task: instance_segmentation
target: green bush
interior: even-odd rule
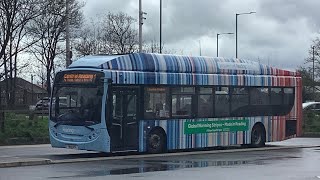
[[[315,112],[311,111],[304,111],[303,118],[303,132],[320,132],[320,113]]]
[[[30,120],[28,115],[26,114],[6,113],[5,116],[4,127],[4,132],[0,132],[0,144],[32,144],[36,143],[37,139],[44,139],[48,140],[44,142],[48,142],[49,137],[48,128],[48,117],[36,117],[32,120]]]

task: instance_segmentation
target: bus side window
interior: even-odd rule
[[[285,105],[289,105],[294,104],[294,89],[292,88],[284,88],[284,103]]]
[[[242,116],[249,112],[250,110],[248,109],[249,105],[249,95],[248,88],[244,87],[235,87],[230,90],[232,90],[231,103],[231,115],[234,116]]]
[[[213,88],[205,87],[201,87],[199,88],[198,99],[198,118],[208,118],[213,117],[214,112],[213,107],[213,99],[214,101],[213,92]]]
[[[282,103],[283,97],[283,93],[281,88],[271,88],[270,97],[271,95],[271,104],[274,105],[281,105]]]
[[[190,117],[192,114],[192,95],[172,95],[172,116],[179,116]]]
[[[193,105],[193,98],[195,94],[195,87],[191,87],[190,86],[186,87],[178,87],[172,88],[172,116],[174,117],[189,118],[193,118],[195,117],[193,113],[194,110],[192,109]]]
[[[216,91],[215,92],[215,116],[221,117],[225,116],[229,116],[230,114],[230,109],[229,92],[229,88],[227,87],[217,87]]]
[[[157,119],[168,118],[170,114],[169,113],[169,92],[168,88],[162,87],[146,87],[145,89],[144,102],[144,118],[149,119]]]

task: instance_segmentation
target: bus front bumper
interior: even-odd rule
[[[57,148],[65,148],[81,150],[85,150],[103,152],[110,152],[110,139],[107,129],[101,129],[98,137],[93,140],[89,141],[81,142],[76,142],[63,140],[58,138],[50,129],[50,138],[51,146]]]

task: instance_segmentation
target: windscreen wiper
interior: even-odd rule
[[[72,123],[74,122],[71,121],[59,121],[52,127],[56,127],[55,128],[60,125],[74,125]]]
[[[92,125],[96,124],[92,121],[85,121],[84,124],[85,127],[93,131],[94,131],[94,128],[88,126]],[[91,125],[89,125],[89,124],[90,124]]]
[[[89,130],[94,131],[94,128],[87,126],[89,125],[85,125],[83,126],[89,129]]]

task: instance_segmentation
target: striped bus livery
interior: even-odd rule
[[[194,87],[207,86],[218,87],[222,86],[235,87],[292,87],[294,90],[294,103],[292,108],[288,114],[275,116],[263,115],[248,116],[242,117],[237,116],[204,118],[175,118],[171,116],[167,119],[145,119],[143,115],[139,116],[137,129],[138,139],[138,144],[137,151],[144,152],[148,150],[148,133],[156,127],[164,130],[166,137],[166,146],[167,150],[171,150],[195,148],[201,148],[217,146],[224,146],[240,144],[251,144],[251,130],[255,124],[259,122],[264,125],[266,136],[266,142],[279,141],[292,137],[301,136],[302,126],[301,122],[302,118],[302,84],[300,75],[296,72],[276,68],[268,66],[252,61],[240,59],[217,58],[159,54],[137,53],[132,54],[118,55],[99,55],[83,57],[71,64],[64,72],[72,71],[89,70],[103,72],[105,79],[111,79],[111,86],[139,86],[148,87],[152,85],[174,87]],[[245,121],[248,130],[244,131],[226,131],[191,133],[185,133],[195,126],[202,128],[206,126],[217,125],[215,122],[222,122],[226,124],[228,121],[240,124]],[[93,148],[102,146],[83,147],[79,149],[84,149],[111,152],[110,139],[105,139],[111,137],[110,132],[106,133],[110,135],[104,138],[105,142],[96,142],[99,143],[110,143],[102,147],[106,149]],[[105,118],[107,111],[102,113],[101,121],[106,121],[106,127],[111,119]],[[51,138],[53,146],[59,141],[58,138]],[[64,139],[64,145],[68,144],[68,140]],[[287,132],[290,127],[292,132]],[[196,121],[199,124],[191,124]],[[69,144],[77,144],[70,141]],[[105,95],[106,99],[111,96]],[[56,123],[49,123],[53,126]],[[107,100],[102,103],[106,104]]]

